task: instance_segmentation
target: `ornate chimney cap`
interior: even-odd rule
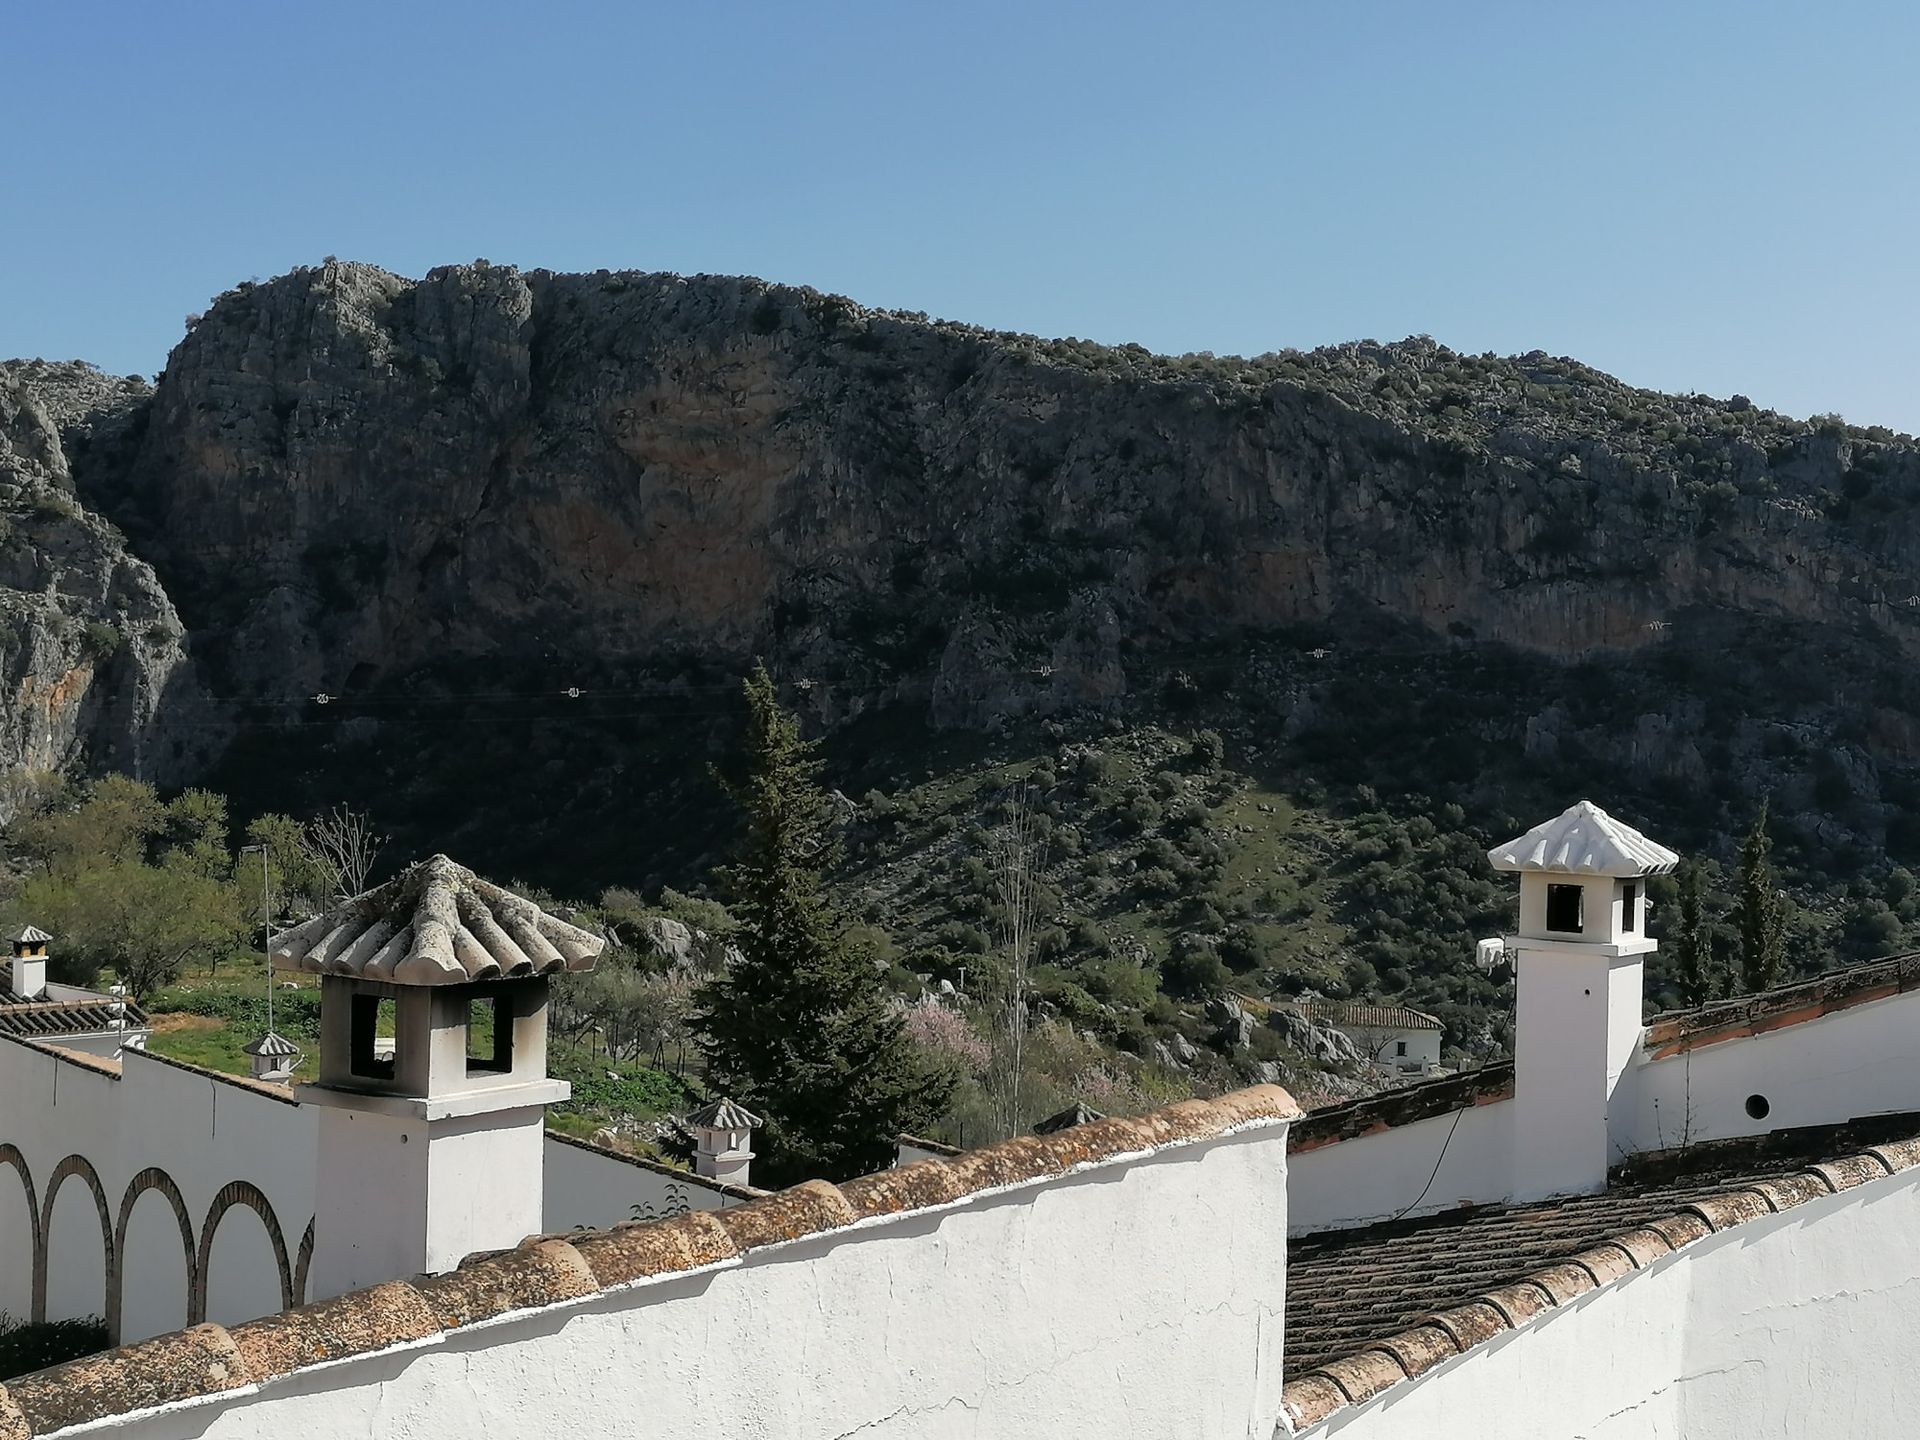
[[[417,985],[453,984],[591,970],[607,941],[548,914],[531,901],[487,882],[438,853],[410,867],[394,879],[280,935],[272,953],[276,968]]]
[[[52,936],[35,926],[28,924],[15,939],[14,944],[44,944],[50,942]]]
[[[763,1123],[761,1119],[727,1097],[723,1096],[689,1114],[683,1123],[690,1128],[737,1130],[758,1127]]]
[[[273,1058],[283,1058],[299,1056],[301,1052],[297,1046],[274,1031],[270,1031],[242,1047],[244,1053],[250,1056]]]
[[[1108,1118],[1105,1114],[1094,1109],[1082,1099],[1077,1099],[1072,1106],[1036,1123],[1032,1130],[1035,1135],[1048,1135],[1077,1126],[1096,1122]]]
[[[1587,801],[1582,800],[1553,819],[1488,852],[1489,862],[1498,871],[1579,874],[1625,878],[1669,872],[1679,863],[1679,856]]]

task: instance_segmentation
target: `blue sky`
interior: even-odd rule
[[[1642,385],[1726,395],[1920,432],[1920,5],[1609,0],[1607,4],[1330,0],[1253,3],[747,3],[251,3],[11,0],[0,7],[0,131],[10,138],[0,211],[0,354],[91,359],[117,372],[157,371],[189,313],[235,282],[335,254],[409,273],[478,256],[525,267],[745,272],[997,327],[1225,354],[1426,332],[1458,349],[1570,353]]]

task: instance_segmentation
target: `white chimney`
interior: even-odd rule
[[[47,946],[51,936],[29,924],[14,940],[11,966],[10,989],[17,1000],[38,1000],[46,997]]]
[[[1658,944],[1646,936],[1645,876],[1671,871],[1679,857],[1584,800],[1561,815],[1488,853],[1494,869],[1521,874],[1519,931],[1506,941],[1516,955],[1515,1113],[1513,1199],[1521,1201],[1604,1190],[1610,1162],[1609,1109],[1642,1034],[1643,962]]]
[[[749,1148],[752,1129],[763,1122],[725,1096],[695,1111],[686,1118],[685,1124],[695,1138],[695,1173],[701,1176],[744,1187],[749,1185],[749,1171],[754,1152]]]

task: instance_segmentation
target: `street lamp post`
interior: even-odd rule
[[[242,847],[241,854],[259,852],[262,862],[263,921],[265,936],[264,944],[266,967],[267,1032],[274,1033],[273,1014],[273,991],[271,949],[272,930],[271,921],[270,885],[268,862],[268,846],[264,843]]]

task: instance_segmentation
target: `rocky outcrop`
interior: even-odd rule
[[[996,335],[742,279],[449,267],[415,283],[363,265],[333,263],[223,295],[171,356],[136,456],[122,467],[85,466],[81,482],[159,566],[222,687],[244,695],[343,689],[454,656],[587,666],[770,655],[813,680],[812,704],[830,718],[903,694],[952,726],[1115,701],[1129,689],[1128,651],[1246,629],[1396,618],[1442,638],[1500,641],[1566,658],[1657,642],[1674,618],[1702,609],[1784,616],[1875,633],[1908,649],[1920,627],[1920,534],[1910,502],[1920,470],[1912,447],[1839,426],[1796,423],[1737,403],[1647,395],[1564,360],[1463,358],[1425,341],[1228,361]]]
[[[75,498],[70,456],[126,452],[149,395],[143,381],[111,379],[84,365],[16,362],[0,365],[0,627],[0,678],[8,703],[0,711],[0,767],[10,778],[77,767],[114,768],[163,784],[179,783],[203,764],[220,739],[219,720],[209,712],[185,647],[182,624],[149,565],[129,554],[123,536]],[[10,816],[17,797],[0,788],[0,822]]]

